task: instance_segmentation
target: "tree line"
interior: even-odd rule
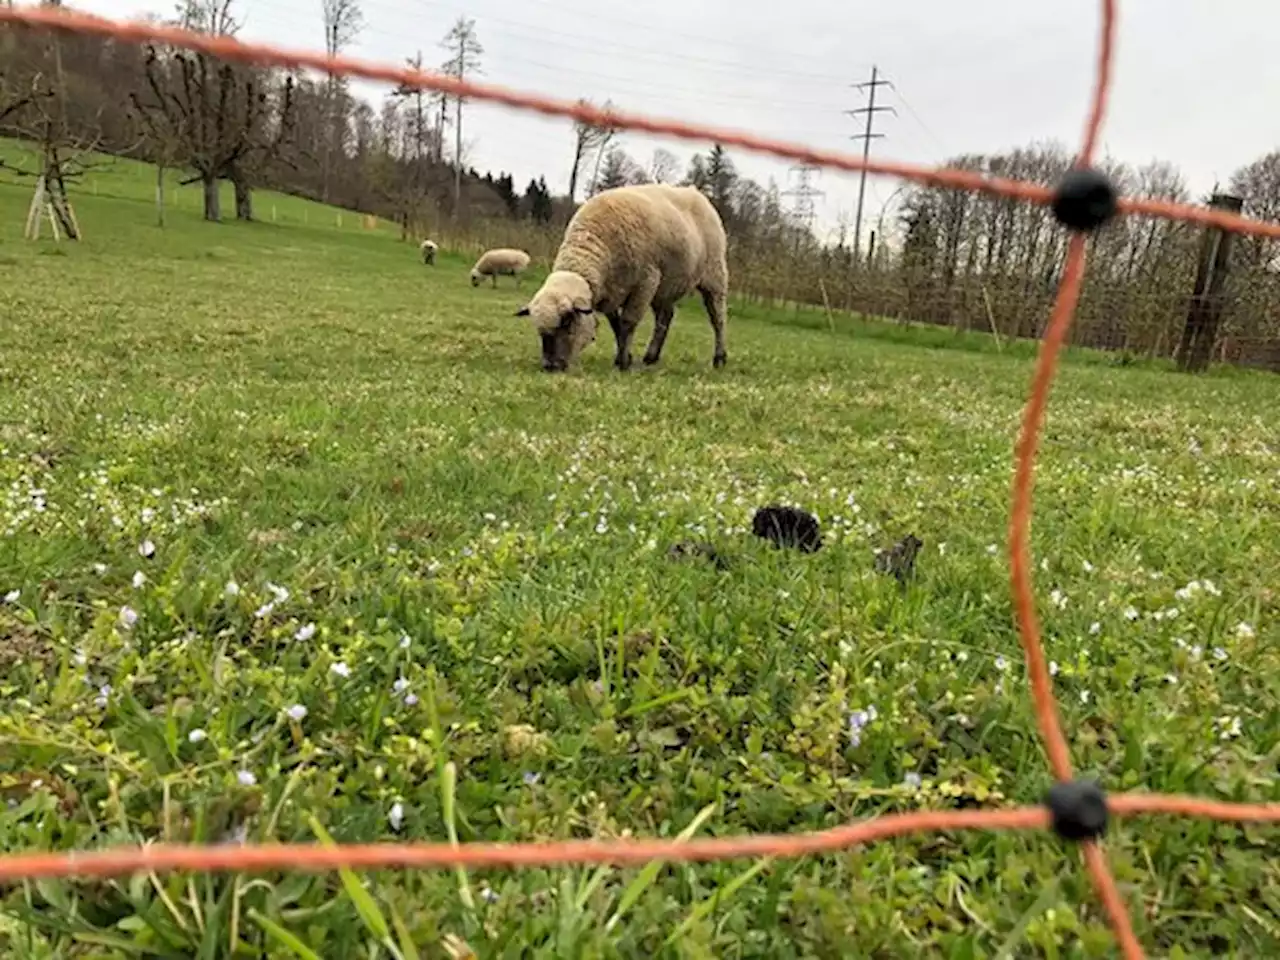
[[[466,99],[415,89],[393,89],[377,104],[355,96],[346,80],[220,62],[203,54],[157,46],[139,47],[96,38],[8,29],[0,33],[0,133],[36,143],[40,168],[28,169],[0,157],[0,165],[22,176],[41,177],[65,234],[76,236],[67,193],[106,154],[154,162],[162,220],[164,171],[179,170],[203,188],[205,218],[223,220],[220,183],[232,183],[236,219],[253,220],[253,192],[265,187],[396,221],[406,239],[428,235],[455,247],[522,245],[537,257],[550,258],[574,205],[596,192],[629,183],[662,182],[694,185],[709,197],[726,223],[735,288],[748,299],[852,311],[990,333],[1001,338],[1038,338],[1055,292],[1066,238],[1042,206],[940,189],[904,187],[897,191],[856,261],[846,221],[822,240],[787,210],[779,185],[743,177],[720,145],[682,160],[666,148],[637,159],[620,131],[578,123],[568,130],[568,195],[554,197],[543,175],[521,186],[507,172],[477,172],[464,134]],[[1090,239],[1090,268],[1073,334],[1076,343],[1140,355],[1171,356],[1178,352],[1202,238],[1200,230],[1159,220],[1123,218],[1106,226]],[[1280,291],[1277,241],[1241,238],[1235,248],[1222,327],[1212,346],[1218,359],[1280,367]],[[1034,144],[998,154],[955,156],[948,165],[1051,186],[1070,166],[1071,156],[1057,144]],[[1246,215],[1280,220],[1280,158],[1277,151],[1237,171],[1225,188],[1243,199]],[[1164,161],[1136,167],[1108,161],[1105,168],[1124,195],[1188,202],[1192,199],[1180,171]],[[461,16],[439,41],[436,69],[463,79],[482,72],[484,49],[473,21]],[[349,50],[365,26],[359,0],[321,0],[318,28],[331,55]],[[236,0],[181,0],[170,21],[210,34],[235,35],[240,29]],[[405,62],[419,70],[429,66],[421,49]]]

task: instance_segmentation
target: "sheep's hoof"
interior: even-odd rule
[[[659,362],[660,357],[659,356],[646,353],[643,358],[643,363],[647,366],[651,366]]]
[[[716,354],[713,359],[713,368],[718,369],[723,368],[727,362],[727,355],[723,354]]]

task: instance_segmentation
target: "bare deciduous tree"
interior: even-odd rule
[[[353,44],[364,26],[363,14],[358,0],[321,0],[326,52],[330,57],[336,57]],[[330,196],[330,181],[335,150],[341,149],[343,138],[341,129],[346,118],[338,113],[339,98],[346,88],[346,79],[332,74],[326,81],[324,122],[320,131],[322,141],[320,146],[322,183],[321,190],[322,198],[327,201]]]
[[[460,15],[440,44],[452,54],[442,65],[443,72],[459,80],[481,72],[480,61],[484,49],[477,37],[474,20]],[[455,155],[454,160],[455,174],[453,215],[456,220],[461,212],[463,157],[463,96],[454,96],[454,108]]]
[[[678,158],[670,151],[664,148],[658,148],[654,150],[651,160],[648,173],[651,180],[656,183],[672,183],[677,179],[679,168]]]
[[[574,125],[575,143],[573,161],[570,175],[568,197],[571,202],[575,202],[577,197],[577,189],[583,165],[593,153],[599,158],[617,131],[591,125],[580,121]],[[607,112],[612,106],[607,99],[601,108]],[[589,106],[590,102],[584,98],[577,102],[582,106]]]

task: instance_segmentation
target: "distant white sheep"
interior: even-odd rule
[[[436,254],[438,250],[438,245],[433,241],[429,239],[422,240],[420,248],[423,261],[425,265],[434,265]]]
[[[523,250],[501,248],[485,251],[471,270],[470,277],[473,288],[478,286],[484,276],[492,277],[492,285],[496,288],[498,275],[514,276],[516,287],[520,282],[520,276],[529,266],[531,256]]]
[[[655,318],[654,331],[643,360],[647,366],[658,362],[678,301],[696,290],[701,296],[715,334],[713,365],[719,369],[727,362],[725,335],[728,287],[727,240],[721,217],[707,198],[696,188],[649,184],[604,190],[584,203],[571,219],[547,280],[517,316],[531,317],[542,342],[543,370],[563,372],[595,335],[594,311],[608,317],[617,345],[615,366],[622,370],[631,368],[630,342],[647,309],[652,307]]]

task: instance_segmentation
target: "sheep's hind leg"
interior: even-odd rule
[[[727,317],[726,298],[723,293],[706,288],[699,288],[714,333],[715,345],[713,361],[713,367],[718,368],[725,366],[727,359],[725,326]]]
[[[654,330],[649,344],[643,359],[644,365],[652,365],[657,363],[660,359],[675,311],[674,306],[667,306],[661,308],[654,306]]]

